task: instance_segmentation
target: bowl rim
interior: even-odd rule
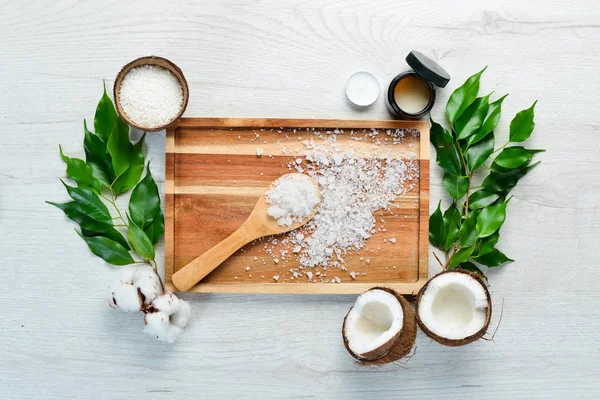
[[[130,126],[146,132],[155,132],[160,131],[170,126],[181,118],[187,107],[189,99],[189,89],[187,81],[181,69],[173,62],[165,58],[157,56],[145,56],[134,59],[122,67],[115,79],[113,87],[113,97],[117,114]],[[169,70],[178,80],[182,87],[183,95],[183,100],[181,108],[177,115],[169,122],[161,126],[149,128],[141,126],[132,121],[123,110],[120,101],[120,87],[125,77],[132,69],[145,65],[155,65]]]

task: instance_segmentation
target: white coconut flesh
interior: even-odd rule
[[[404,315],[402,305],[394,295],[383,290],[375,289],[366,292],[358,297],[354,306],[348,314],[345,324],[344,331],[348,342],[348,346],[353,353],[359,356],[374,350],[385,344],[397,335],[402,328]]]
[[[485,290],[481,283],[468,274],[460,273],[445,273],[434,277],[429,283],[421,296],[417,312],[422,323],[433,333],[441,337],[453,340],[463,339],[477,333],[485,326],[489,304]]]

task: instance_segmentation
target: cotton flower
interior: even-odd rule
[[[145,325],[144,332],[149,335],[154,336],[157,340],[166,342],[173,343],[183,331],[189,320],[191,309],[189,303],[179,298],[169,291],[157,297],[152,303],[152,307],[149,310],[144,319]]]
[[[112,308],[121,310],[125,312],[141,311],[145,314],[144,321],[145,325],[144,332],[161,341],[172,343],[178,338],[188,323],[191,311],[189,303],[179,298],[170,292],[164,292],[158,276],[152,267],[144,265],[142,266],[126,266],[121,269],[119,280],[113,284],[110,290],[110,296],[109,303]]]
[[[159,279],[152,267],[144,265],[145,266],[127,266],[122,268],[119,280],[111,287],[110,294],[109,303],[112,308],[119,309],[125,312],[141,311],[143,307],[148,306],[159,295],[163,292]]]

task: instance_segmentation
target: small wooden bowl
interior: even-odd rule
[[[129,125],[145,132],[154,132],[162,130],[169,126],[179,119],[183,114],[187,106],[189,98],[189,90],[187,82],[180,68],[170,61],[164,58],[155,56],[148,56],[139,58],[132,61],[125,65],[117,75],[113,89],[113,95],[117,112],[120,118],[124,120]],[[178,80],[181,85],[183,92],[183,100],[181,109],[177,115],[168,123],[162,126],[150,128],[138,125],[130,119],[124,111],[121,105],[119,92],[123,80],[127,74],[132,69],[144,65],[155,65],[169,70]]]

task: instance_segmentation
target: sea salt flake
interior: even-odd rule
[[[319,202],[319,193],[317,188],[312,181],[307,175],[297,174],[285,175],[274,182],[271,188],[266,194],[266,201],[269,205],[267,212],[271,217],[275,218],[280,226],[291,226],[293,222],[300,221],[310,215]]]

